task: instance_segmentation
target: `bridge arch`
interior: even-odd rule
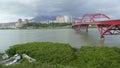
[[[100,14],[87,14],[83,15],[81,22],[95,22],[97,20],[94,18],[100,18],[98,19],[103,18],[109,20],[111,18],[107,16],[108,15],[102,14],[98,13]]]

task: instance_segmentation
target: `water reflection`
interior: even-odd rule
[[[97,30],[98,29],[92,28],[88,30],[90,31],[86,32],[85,30],[77,31],[78,32],[74,31],[78,34],[77,35],[81,36],[82,41],[82,43],[83,41],[86,46],[86,43],[88,45],[92,45],[90,46],[94,45],[99,46],[97,45],[102,46],[110,46],[108,47],[115,46],[120,47],[120,41],[119,43],[120,37],[120,35],[106,35],[104,39],[101,39]],[[84,41],[86,41],[85,43]]]
[[[104,44],[105,40],[106,39],[100,38],[99,37],[99,33],[98,35],[97,31],[94,31],[90,32],[91,30],[87,32],[84,30],[78,31],[80,30],[75,30],[76,34],[81,36],[82,41],[80,42],[83,42],[87,44],[88,45],[95,46],[99,46],[97,45],[102,46],[106,45]]]
[[[100,45],[103,46],[104,46],[105,39],[101,38],[100,41]]]

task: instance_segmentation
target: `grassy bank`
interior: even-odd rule
[[[83,46],[78,50],[77,50],[73,48],[68,44],[59,43],[45,42],[31,42],[33,43],[20,44],[12,46],[6,51],[8,54],[12,56],[17,53],[20,54],[21,54],[25,53],[34,58],[38,61],[31,63],[30,63],[25,59],[20,60],[18,64],[10,65],[11,66],[6,66],[0,65],[0,68],[120,68],[120,48],[114,47],[109,47],[91,46],[93,47],[89,46]]]

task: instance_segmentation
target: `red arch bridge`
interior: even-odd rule
[[[104,38],[104,35],[120,35],[120,20],[112,20],[107,16],[104,14],[85,14],[82,18],[73,23],[72,24],[72,28],[85,29],[87,30],[85,31],[88,31],[88,27],[91,25],[95,25],[97,28],[101,38]]]

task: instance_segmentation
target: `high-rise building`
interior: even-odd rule
[[[68,16],[68,22],[71,23],[73,22],[73,17],[72,16]]]
[[[18,19],[18,23],[22,23],[22,19]]]
[[[26,19],[21,23],[23,24],[27,24],[29,22],[28,19]]]
[[[18,19],[18,22],[15,24],[16,28],[22,27],[23,25],[28,23],[28,19],[26,19],[23,21],[22,19]]]
[[[69,19],[68,16],[64,16],[64,22],[68,22]]]
[[[56,17],[56,22],[61,23],[72,23],[73,21],[73,20],[72,16],[60,16]]]
[[[59,23],[64,23],[65,21],[64,22],[64,17],[60,16],[57,16],[56,18],[56,22]]]
[[[15,24],[16,28],[22,27],[22,19],[18,19],[18,22]]]

